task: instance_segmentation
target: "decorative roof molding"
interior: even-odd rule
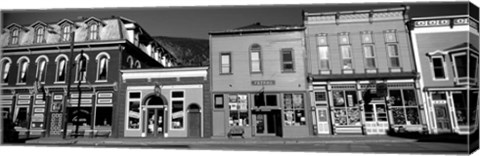
[[[35,22],[29,26],[33,28],[34,28],[38,26],[39,25],[40,25],[46,28],[53,29],[52,27],[45,23],[41,21],[37,21]]]
[[[91,21],[92,21],[92,20],[97,22],[98,23],[102,24],[102,26],[105,26],[107,24],[105,23],[100,19],[92,16],[93,17],[90,17],[83,21],[85,24],[86,24]]]
[[[400,7],[402,8],[379,9],[369,10],[347,11],[336,12],[314,13],[310,13],[304,12],[305,24],[330,24],[334,23],[337,24],[344,23],[367,22],[379,21],[392,20],[402,20],[406,18],[405,13],[410,7]]]
[[[437,50],[436,51],[430,52],[425,55],[430,56],[441,56],[446,55],[450,52],[449,51]]]
[[[79,25],[75,24],[76,23],[68,19],[64,19],[60,20],[58,23],[57,21],[57,25],[61,26],[62,24],[67,23],[75,27],[76,28],[81,27]]]
[[[9,30],[14,27],[18,28],[26,32],[30,30],[16,23],[13,23],[11,24],[4,28],[8,30]]]

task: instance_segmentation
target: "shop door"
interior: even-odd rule
[[[436,119],[437,127],[438,132],[451,132],[451,125],[448,113],[447,106],[445,105],[436,105],[434,106]]]
[[[327,108],[318,108],[317,106],[317,126],[318,134],[329,134],[329,128],[328,117]]]
[[[388,129],[388,121],[385,104],[371,104],[365,108],[365,116],[366,122],[365,122],[367,133],[367,134],[371,135],[380,134],[386,134],[386,130]]]
[[[144,114],[144,120],[145,122],[144,127],[146,134],[147,137],[163,137],[164,129],[164,112],[163,108],[147,108],[145,113]]]
[[[201,120],[200,112],[196,111],[190,111],[188,114],[188,137],[200,137],[201,135],[201,123],[200,118]]]
[[[256,135],[261,136],[272,136],[279,135],[279,129],[281,128],[278,121],[280,118],[275,115],[279,113],[267,112],[263,112],[265,113],[261,113],[255,114],[256,122],[255,127]]]

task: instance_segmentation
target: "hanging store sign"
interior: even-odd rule
[[[275,85],[275,81],[273,80],[255,80],[251,81],[252,86],[253,85],[258,85],[256,86],[261,85]]]

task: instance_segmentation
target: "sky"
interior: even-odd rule
[[[12,23],[17,23],[23,25],[29,25],[39,20],[48,23],[55,23],[65,18],[70,19],[76,19],[80,16],[87,17],[93,16],[101,18],[114,16],[122,16],[134,20],[148,32],[152,36],[159,36],[182,37],[208,39],[208,32],[225,30],[240,27],[258,22],[264,25],[274,25],[278,24],[295,25],[302,25],[302,10],[309,12],[325,12],[372,9],[399,7],[403,4],[410,6],[409,17],[416,17],[467,14],[467,2],[427,2],[405,3],[365,3],[355,2],[350,4],[307,4],[277,5],[273,4],[265,5],[221,6],[194,6],[182,7],[176,6],[170,7],[166,6],[154,7],[130,8],[110,8],[66,9],[46,9],[12,10],[3,10],[2,28]]]

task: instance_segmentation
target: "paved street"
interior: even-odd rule
[[[68,139],[64,140],[60,138],[43,138],[25,141],[27,145],[44,146],[52,146],[70,147],[74,146],[89,147],[113,147],[138,148],[171,149],[196,150],[211,150],[234,151],[275,151],[312,152],[330,152],[373,153],[400,153],[423,154],[467,154],[468,148],[466,143],[461,143],[452,136],[420,138],[413,139],[388,136],[326,136],[322,137],[296,138],[287,139],[285,138],[252,138],[242,139],[238,138],[228,139],[214,139],[200,138],[196,139],[176,138],[88,138]]]

